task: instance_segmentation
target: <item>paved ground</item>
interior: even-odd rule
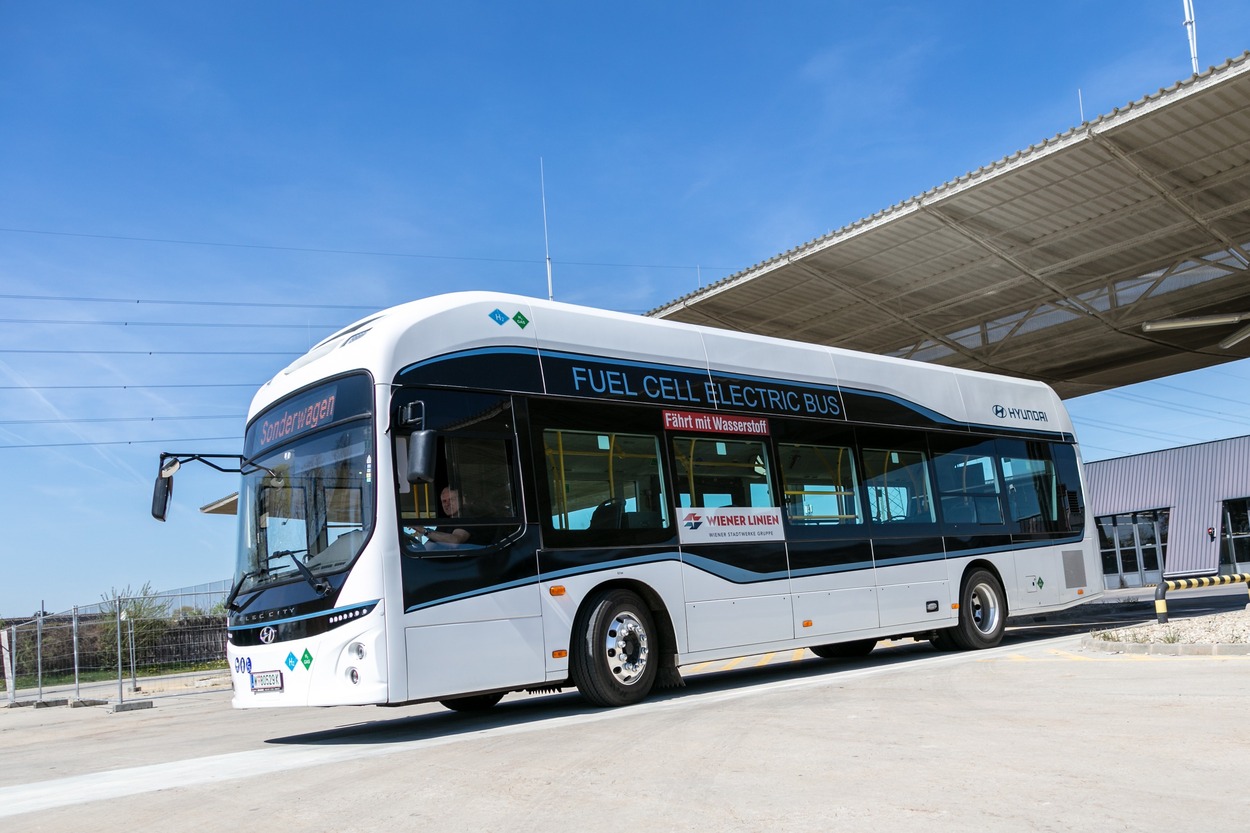
[[[508,698],[486,717],[465,717],[430,707],[233,712],[225,692],[158,698],[153,709],[112,714],[105,708],[0,710],[0,829],[6,831],[89,831],[206,830],[241,826],[272,831],[472,831],[627,830],[978,831],[1245,830],[1250,801],[1240,790],[1250,745],[1245,718],[1250,658],[1111,655],[1081,650],[1079,628],[1052,638],[1044,627],[1016,630],[1002,647],[985,652],[943,654],[911,642],[879,648],[865,661],[829,664],[801,652],[697,669],[684,688],[625,710],[590,710],[574,694]]]

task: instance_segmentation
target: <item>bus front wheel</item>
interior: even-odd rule
[[[656,631],[650,611],[637,595],[625,589],[610,589],[596,594],[587,600],[574,622],[569,674],[582,696],[596,706],[617,707],[639,702],[647,696],[653,686],[657,671],[659,644],[652,644]]]

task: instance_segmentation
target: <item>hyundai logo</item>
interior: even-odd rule
[[[264,626],[259,633],[259,638],[262,643],[267,644],[273,643],[277,637],[277,630],[271,626]]]
[[[1006,417],[1007,413],[1005,407],[1001,405],[995,405],[993,409],[994,415],[998,418],[1002,419]]]

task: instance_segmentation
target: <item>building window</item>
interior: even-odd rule
[[[1158,582],[1162,575],[1162,568],[1165,563],[1170,510],[1166,508],[1104,516],[1096,519],[1106,586],[1137,586]]]
[[[1220,549],[1220,573],[1233,574],[1250,571],[1250,497],[1224,501],[1223,510],[1223,526]]]

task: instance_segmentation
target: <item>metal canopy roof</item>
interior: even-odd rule
[[[1250,310],[1250,51],[1227,63],[727,278],[648,313],[653,316],[1044,380],[1066,398],[1250,356],[1250,339],[1225,350],[1218,343],[1237,330],[1235,325],[1143,332],[1143,321]]]

